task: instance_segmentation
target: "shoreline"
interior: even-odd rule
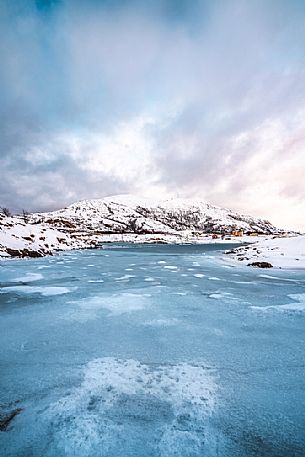
[[[8,254],[4,251],[0,251],[0,260],[16,260],[31,259],[55,256],[60,253],[72,251],[99,250],[103,250],[111,249],[111,246],[123,247],[124,246],[134,246],[143,247],[147,246],[152,247],[181,246],[224,246],[223,251],[224,253],[226,249],[226,246],[235,247],[240,247],[243,245],[247,245],[250,243],[244,242],[225,241],[221,240],[217,241],[213,240],[205,241],[199,240],[190,242],[183,240],[179,242],[161,240],[163,241],[143,240],[132,240],[108,241],[100,240],[97,245],[87,246],[70,246],[66,249],[54,249],[53,251],[45,252],[40,252],[40,255],[19,255],[13,256]],[[19,251],[22,252],[23,248],[20,248]],[[29,249],[25,248],[26,252]],[[35,252],[34,250],[29,252]]]
[[[143,234],[130,232],[123,233],[119,232],[105,233],[90,229],[84,230],[70,229],[66,227],[55,227],[43,222],[38,223],[32,222],[26,222],[19,216],[5,218],[0,225],[0,260],[7,258],[36,258],[54,254],[59,251],[79,249],[93,248],[98,245],[111,243],[156,244],[225,244],[229,243],[238,246],[245,242],[254,241],[252,237],[235,237],[227,235],[222,238],[213,239],[212,234],[202,233],[194,233],[190,230],[181,231],[144,233]]]
[[[138,246],[140,245],[153,247],[172,246],[219,246],[220,250],[223,244],[223,261],[232,265],[242,265],[260,269],[265,268],[260,266],[250,265],[256,262],[270,263],[270,269],[301,270],[305,270],[305,235],[301,235],[288,237],[276,237],[273,235],[268,236],[264,235],[260,236],[254,242],[253,237],[240,237],[237,239],[213,239],[208,235],[197,237],[191,240],[181,239],[173,239],[173,235],[159,237],[143,236],[132,234],[125,234],[122,238],[121,234],[113,234],[113,236],[102,237],[93,245],[81,245],[69,246],[65,249],[61,248],[56,248],[52,251],[40,253],[36,256],[13,256],[0,254],[0,262],[6,260],[17,260],[35,258],[39,258],[56,255],[66,251],[82,250],[103,249],[103,243],[106,251],[108,246],[121,245]],[[230,246],[229,251],[226,246]],[[115,238],[111,240],[108,238]]]
[[[94,229],[90,225],[86,228],[74,225],[73,227],[66,222],[57,226],[44,221],[26,221],[20,216],[13,216],[0,219],[0,261],[21,258],[40,258],[46,256],[52,256],[64,251],[98,248],[103,245],[107,246],[119,244],[134,245],[152,245],[156,246],[181,245],[197,246],[201,245],[223,247],[224,254],[237,263],[264,268],[284,268],[301,269],[305,268],[305,236],[291,233],[283,234],[278,233],[247,235],[236,235],[232,233],[202,232],[188,229],[176,231],[172,230],[168,232],[160,231],[141,233],[130,231],[123,233],[119,231],[111,233]]]

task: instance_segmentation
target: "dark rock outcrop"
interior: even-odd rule
[[[52,255],[52,251],[40,250],[31,250],[26,248],[18,250],[19,249],[6,248],[6,252],[12,257],[23,258],[29,257],[30,258],[38,258],[42,257],[46,255]]]
[[[261,268],[273,268],[273,265],[271,263],[264,261],[260,261],[262,262],[256,261],[258,262],[254,262],[247,265],[250,266]]]
[[[22,410],[22,408],[18,408],[16,409],[6,413],[2,413],[0,410],[0,431],[3,432],[7,431],[8,428],[11,422]]]

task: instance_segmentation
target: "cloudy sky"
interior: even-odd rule
[[[62,207],[76,200],[125,193],[132,193],[146,196],[199,198],[211,203],[269,219],[279,226],[305,230],[305,0],[4,0],[0,0],[0,205],[16,210],[47,210]]]

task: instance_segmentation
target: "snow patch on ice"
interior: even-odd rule
[[[225,295],[221,293],[211,293],[213,294],[209,294],[208,297],[214,299],[218,299],[225,298]]]
[[[229,281],[235,284],[255,284],[255,281]]]
[[[110,357],[93,360],[84,369],[84,379],[81,385],[53,404],[42,413],[41,419],[49,425],[48,429],[53,437],[52,454],[65,455],[69,457],[79,455],[94,456],[121,455],[128,441],[128,456],[138,452],[140,446],[144,456],[149,452],[149,442],[155,442],[160,451],[160,457],[168,456],[185,457],[192,448],[192,457],[206,454],[205,441],[201,438],[208,433],[209,419],[217,404],[217,387],[211,372],[201,365],[185,363],[174,365],[148,365],[135,360],[123,360]],[[143,437],[143,430],[139,433],[139,422],[146,424]],[[145,439],[145,430],[149,439]]]
[[[294,302],[281,305],[271,305],[262,307],[256,306],[251,306],[250,308],[256,311],[267,312],[265,311],[273,310],[285,312],[293,311],[291,312],[305,311],[305,293],[301,294],[289,294],[288,297],[296,301]]]
[[[258,277],[268,279],[273,279],[281,281],[295,282],[297,283],[301,281],[297,280],[288,278],[284,278],[270,275],[265,274],[261,274],[259,275],[258,276]]]
[[[66,294],[71,292],[75,290],[77,288],[73,287],[73,288],[54,286],[39,286],[41,287],[35,286],[13,286],[11,287],[6,287],[0,290],[0,293],[4,293],[8,291],[13,292],[28,294],[33,294],[37,293],[42,295],[43,296],[52,296]]]
[[[122,294],[106,295],[99,295],[70,302],[70,304],[77,305],[77,307],[72,311],[65,314],[64,317],[65,318],[82,322],[97,318],[101,310],[106,310],[110,311],[108,316],[120,316],[120,315],[145,309],[149,303],[147,294],[140,295],[131,293],[120,293]]]
[[[154,319],[144,322],[144,325],[149,326],[164,327],[168,327],[177,325],[179,322],[179,320],[175,318],[169,318],[167,319]]]
[[[17,282],[31,282],[36,281],[42,279],[43,279],[43,275],[39,273],[28,273],[24,276],[13,279],[15,280],[12,281]]]
[[[120,277],[115,278],[116,281],[120,281],[129,280],[131,278],[137,277],[134,275],[126,274],[128,275],[124,275]]]

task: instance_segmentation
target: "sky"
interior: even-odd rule
[[[305,231],[305,0],[0,0],[0,205],[15,211],[39,211],[57,209],[78,200],[126,193],[159,198],[192,198],[267,219],[280,227]]]

